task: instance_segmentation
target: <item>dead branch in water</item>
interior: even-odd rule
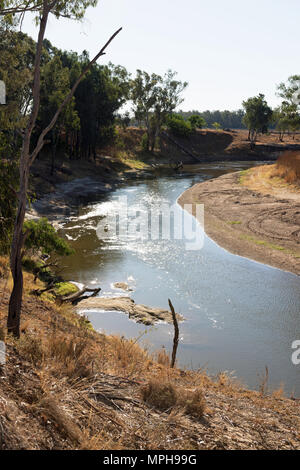
[[[171,368],[173,368],[175,364],[177,351],[178,344],[179,338],[179,330],[178,323],[176,315],[174,308],[170,299],[168,299],[169,306],[172,314],[172,316],[174,327],[174,333],[173,348],[172,353]]]

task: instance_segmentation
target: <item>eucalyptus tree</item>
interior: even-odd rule
[[[207,126],[206,122],[204,118],[197,114],[192,114],[188,119],[188,120],[191,124],[193,130],[198,129],[196,128],[201,129]]]
[[[288,78],[286,83],[283,82],[278,85],[277,90],[277,95],[283,99],[281,106],[277,110],[276,114],[278,118],[277,126],[279,127],[281,132],[280,137],[282,140],[284,131],[288,130],[289,131],[295,132],[299,129],[300,125],[300,75],[293,75]]]
[[[280,106],[275,109],[273,113],[273,123],[275,124],[276,128],[279,132],[279,140],[283,141],[284,134],[287,132],[291,132],[295,133],[300,127],[300,116],[297,107],[296,103],[288,103],[287,101],[283,101]]]
[[[70,75],[68,67],[63,67],[58,53],[41,68],[40,106],[34,134],[37,135],[46,127],[56,110],[63,101],[65,97],[70,90]],[[71,129],[75,131],[80,128],[80,120],[77,112],[75,109],[75,99],[74,95],[66,106],[65,106],[50,133],[51,149],[51,173],[53,176],[55,164],[56,151],[62,132]]]
[[[251,145],[254,145],[258,132],[266,132],[271,122],[273,113],[271,108],[268,105],[263,94],[259,94],[258,96],[252,97],[245,101],[243,101],[243,106],[245,111],[245,115],[243,119],[244,123],[247,127],[249,131],[249,140],[251,141]]]
[[[135,79],[131,83],[131,99],[133,103],[133,111],[138,122],[145,122],[147,133],[147,141],[146,146],[147,150],[154,151],[155,141],[161,130],[162,125],[166,122],[167,118],[177,107],[183,101],[181,94],[187,86],[187,82],[182,82],[175,79],[177,73],[170,70],[162,77],[154,73],[150,75],[146,71],[137,70]]]
[[[78,87],[75,94],[76,100],[76,107],[80,120],[80,156],[87,159],[96,156],[96,147],[105,144],[109,138],[113,136],[115,116],[116,112],[127,100],[129,88],[129,77],[128,73],[124,67],[109,64],[105,66],[95,64],[90,69],[87,75]]]
[[[8,27],[3,23],[0,27],[0,79],[6,84],[6,106],[0,106],[0,155],[6,158],[15,158],[18,154],[21,142],[21,136],[20,134],[26,123],[26,116],[32,100],[32,94],[31,85],[33,74],[34,51],[35,45],[34,41],[25,34],[21,32],[17,32]]]
[[[0,0],[0,16],[4,17],[11,21],[16,18],[21,19],[26,12],[30,11],[38,14],[36,19],[39,30],[34,57],[32,93],[32,103],[27,116],[27,122],[22,134],[22,146],[20,155],[19,172],[20,177],[18,199],[18,204],[12,242],[10,262],[13,281],[13,289],[10,297],[7,324],[8,331],[18,337],[20,333],[20,324],[23,288],[22,258],[24,243],[29,231],[24,232],[23,227],[25,215],[30,168],[36,157],[45,144],[45,138],[54,126],[66,105],[70,102],[77,87],[92,65],[98,58],[104,54],[107,47],[121,29],[116,32],[84,69],[53,115],[49,123],[40,133],[35,146],[32,145],[32,136],[36,123],[40,106],[41,66],[41,58],[44,38],[49,15],[53,14],[56,18],[64,17],[78,20],[82,18],[88,6],[96,6],[98,0],[74,0],[70,1],[62,0]]]
[[[156,139],[160,134],[162,125],[166,123],[167,117],[175,111],[175,110],[184,100],[181,95],[187,86],[188,82],[182,82],[175,79],[177,73],[170,70],[168,70],[166,74],[161,79],[157,88],[156,95],[156,102],[154,108],[152,123],[152,133],[150,137],[150,148],[152,152],[154,149]]]
[[[157,90],[162,78],[158,75],[153,73],[151,75],[144,71],[138,70],[136,72],[136,76],[131,83],[131,99],[133,103],[133,110],[136,120],[140,123],[144,123],[147,131],[147,141],[145,146],[147,150],[149,150],[151,134],[151,115],[153,112],[157,98]]]

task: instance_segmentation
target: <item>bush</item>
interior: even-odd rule
[[[177,399],[177,395],[176,390],[173,384],[169,383],[162,383],[158,381],[153,380],[143,387],[142,388],[142,397],[145,402],[151,406],[161,411],[166,411],[172,408],[176,405]]]
[[[183,410],[184,413],[199,419],[203,416],[205,408],[205,400],[202,392],[199,388],[192,391],[184,389],[169,382],[166,383],[158,380],[151,380],[141,389],[142,399],[149,405],[161,411],[170,411],[175,408]]]
[[[144,133],[141,140],[141,146],[143,151],[148,151],[149,149],[149,141],[147,133]]]
[[[286,152],[279,157],[275,165],[275,169],[273,175],[283,178],[287,183],[300,183],[300,152]]]
[[[66,241],[59,236],[53,226],[48,222],[46,218],[42,218],[36,221],[32,220],[25,221],[23,229],[25,233],[28,232],[28,235],[25,241],[25,248],[29,250],[36,251],[41,250],[44,254],[49,254],[53,252],[61,256],[73,254],[74,252],[70,247]]]
[[[193,130],[197,129],[196,128],[200,129],[207,126],[206,122],[204,118],[198,115],[193,115],[188,118],[188,123],[189,121],[191,125]]]
[[[41,339],[32,336],[27,334],[23,334],[20,339],[16,340],[16,348],[19,353],[22,357],[36,365],[40,364],[43,361],[44,353]]]
[[[190,121],[185,121],[183,117],[179,115],[172,115],[168,117],[167,124],[168,129],[170,130],[172,134],[178,137],[184,137],[186,138],[190,136],[193,131],[193,129]]]

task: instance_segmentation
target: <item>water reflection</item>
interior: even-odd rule
[[[156,203],[169,202],[173,204],[184,190],[198,182],[253,165],[243,162],[234,164],[202,165],[196,173],[168,176],[127,185],[106,196],[105,200],[80,208],[78,215],[65,223],[62,229],[76,251],[76,255],[62,261],[65,266],[63,275],[69,279],[89,285],[101,285],[103,295],[120,295],[121,291],[111,288],[114,281],[130,281],[134,290],[130,293],[136,302],[164,308],[168,308],[167,299],[171,298],[178,312],[182,313],[187,320],[181,325],[181,340],[178,353],[181,366],[206,367],[213,373],[223,370],[235,370],[236,375],[251,387],[257,387],[259,375],[268,364],[271,386],[284,382],[288,391],[294,390],[300,394],[300,369],[290,363],[292,341],[300,338],[299,308],[300,304],[299,277],[228,253],[206,237],[203,249],[197,252],[185,250],[185,240],[156,240],[138,241],[131,239],[121,242],[114,239],[99,240],[96,233],[96,226],[105,222],[107,213],[113,209],[119,196],[126,196],[130,205],[139,208],[146,207],[151,209]],[[89,317],[96,328],[112,333],[118,333],[128,336],[139,336],[142,330],[148,331],[145,337],[150,347],[170,346],[172,337],[172,326],[162,325],[155,329],[149,329],[128,320],[125,315],[114,312],[105,313],[89,312]]]

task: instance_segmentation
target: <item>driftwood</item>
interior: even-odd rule
[[[61,302],[71,302],[72,304],[76,304],[82,300],[87,298],[96,296],[101,290],[101,288],[90,288],[84,287],[84,288],[75,293],[68,296],[60,297]],[[92,293],[92,295],[90,296],[85,296],[84,294],[86,293]]]
[[[55,287],[55,282],[53,281],[49,283],[46,288],[42,289],[38,289],[30,291],[32,292],[30,293],[37,296],[41,296],[44,293],[48,291],[52,291]]]
[[[172,353],[171,368],[173,368],[175,364],[177,351],[178,344],[179,338],[179,330],[178,323],[176,315],[174,308],[170,299],[168,299],[168,301],[172,315],[174,327],[174,333],[173,348]]]

